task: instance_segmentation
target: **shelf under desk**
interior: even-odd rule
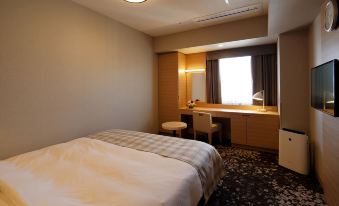
[[[188,109],[187,107],[183,107],[179,109],[179,115],[192,115],[193,111],[202,112],[206,112],[211,113],[213,117],[224,118],[230,119],[231,140],[232,144],[237,144],[268,149],[273,150],[278,150],[279,136],[278,138],[280,122],[279,124],[279,116],[278,112],[260,112],[252,110],[227,109],[219,108],[197,107],[193,109]]]

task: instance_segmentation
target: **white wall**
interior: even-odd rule
[[[312,149],[312,155],[314,159],[316,173],[320,180],[324,189],[327,202],[330,205],[339,205],[339,162],[339,119],[337,116],[336,118],[309,107],[310,121],[310,130]],[[339,30],[328,33],[323,30],[323,20],[320,13],[310,28],[310,39],[309,43],[310,47],[310,68],[317,66],[334,59],[339,59]]]
[[[0,159],[39,148],[79,137],[95,132],[112,128],[118,128],[154,132],[157,127],[157,76],[151,37],[91,11],[68,0],[2,0],[0,8],[0,145]]]

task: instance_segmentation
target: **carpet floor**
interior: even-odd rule
[[[207,204],[207,206],[228,205],[303,205],[307,206],[318,205],[326,205],[322,189],[314,177],[301,175],[278,165],[278,158],[276,154],[242,149],[234,147],[230,147],[216,146],[223,160],[225,175],[218,185],[216,190]]]

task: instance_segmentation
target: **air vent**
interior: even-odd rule
[[[262,6],[261,4],[257,4],[255,5],[249,6],[231,10],[226,11],[210,15],[193,19],[193,21],[200,24],[204,24],[217,21],[221,21],[227,19],[227,18],[236,16],[245,15],[262,11]]]

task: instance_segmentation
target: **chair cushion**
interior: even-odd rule
[[[212,126],[211,131],[212,129],[212,133],[213,132],[219,131],[222,127],[220,123],[213,123]]]
[[[220,123],[213,123],[212,125],[212,129],[213,128],[221,127]]]
[[[211,132],[216,132],[220,130],[221,130],[222,126],[222,124],[220,123],[212,123],[211,128]],[[199,132],[205,132],[203,131],[195,130]]]

